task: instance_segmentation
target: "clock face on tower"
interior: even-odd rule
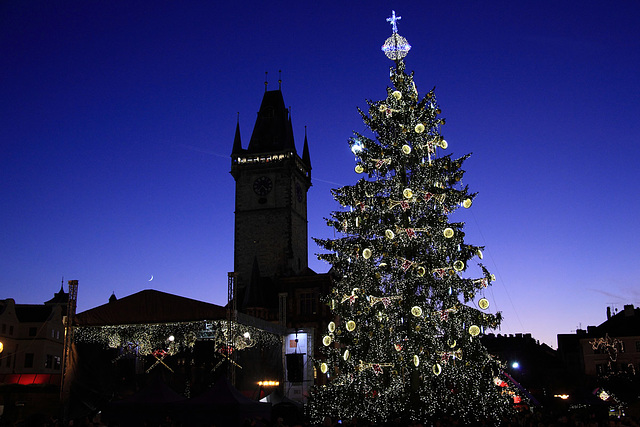
[[[253,189],[256,194],[260,196],[264,196],[268,194],[271,190],[273,186],[272,182],[270,178],[266,176],[261,176],[256,179],[253,184]]]

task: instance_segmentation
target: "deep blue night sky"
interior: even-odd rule
[[[301,152],[306,125],[313,168],[308,210],[310,238],[334,235],[322,219],[338,207],[329,189],[357,181],[347,140],[353,131],[366,131],[356,109],[368,99],[384,99],[391,63],[379,49],[392,30],[386,20],[393,8],[400,17],[398,31],[413,47],[406,59],[422,95],[433,87],[448,123],[441,129],[455,158],[472,151],[464,181],[479,194],[472,208],[461,213],[470,243],[486,245],[484,263],[499,279],[486,295],[505,318],[500,333],[526,332],[555,347],[555,335],[604,321],[606,306],[640,305],[638,244],[640,238],[637,159],[640,153],[640,4],[634,1],[530,2],[496,1],[409,2],[397,1],[329,2],[256,2],[91,0],[25,0],[0,2],[0,298],[14,298],[17,303],[40,303],[51,298],[63,280],[79,279],[79,312],[106,302],[113,291],[119,297],[149,288],[225,305],[227,272],[233,269],[234,180],[230,175],[230,155],[238,112],[243,142],[247,146],[264,89],[266,70],[270,89],[276,88],[280,69],[285,103],[291,107],[296,142]],[[315,259],[316,245],[310,242],[310,264],[319,273],[329,268]]]

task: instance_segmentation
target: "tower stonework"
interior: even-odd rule
[[[272,278],[296,275],[308,269],[307,192],[311,184],[311,168],[306,133],[302,158],[298,155],[295,146],[291,121],[280,90],[265,92],[248,147],[242,148],[238,122],[232,152],[231,173],[236,182],[234,246],[234,268],[238,290],[246,289],[254,275]]]

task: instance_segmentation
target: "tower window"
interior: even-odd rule
[[[311,292],[300,293],[299,302],[299,314],[303,315],[307,315],[316,314],[316,305],[317,305],[315,293]]]

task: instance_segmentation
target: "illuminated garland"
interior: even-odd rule
[[[171,355],[183,350],[192,349],[198,339],[213,339],[219,345],[225,345],[230,342],[231,346],[239,350],[261,343],[268,345],[280,343],[280,338],[276,335],[251,326],[235,323],[233,328],[234,334],[229,340],[227,330],[227,321],[223,320],[209,321],[178,322],[149,324],[140,324],[97,326],[77,326],[74,330],[74,341],[99,344],[109,348],[122,348],[124,353],[135,351],[142,356],[151,355],[158,349],[162,349]]]

